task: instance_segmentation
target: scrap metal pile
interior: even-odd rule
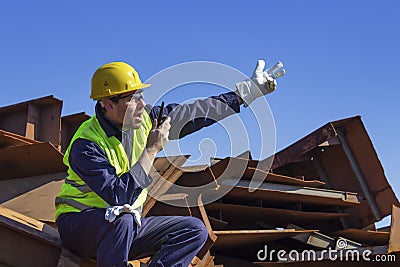
[[[212,160],[208,166],[184,166],[189,156],[183,155],[156,159],[151,175],[155,179],[144,207],[143,216],[164,215],[181,215],[194,216],[203,220],[209,232],[209,238],[197,257],[192,262],[192,266],[232,266],[236,267],[259,266],[326,266],[363,264],[377,264],[377,255],[390,260],[382,264],[386,266],[397,266],[400,256],[400,213],[399,202],[387,181],[381,163],[359,116],[328,123],[270,158],[259,160],[252,159],[249,151],[235,157]],[[63,154],[77,127],[90,116],[81,113],[61,117],[62,101],[49,96],[0,108],[0,266],[95,266],[95,259],[82,259],[62,246],[54,221],[54,200],[66,175],[66,168],[62,162]],[[392,217],[391,226],[381,229],[375,229],[375,223],[391,213]],[[136,266],[146,266],[148,259],[131,262]],[[326,251],[335,251],[336,260],[332,260]],[[353,258],[344,258],[347,252],[351,252]],[[371,261],[365,262],[365,254]],[[195,192],[190,188],[201,188]]]

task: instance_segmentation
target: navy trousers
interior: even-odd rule
[[[56,221],[60,235],[65,247],[84,257],[95,257],[99,267],[124,267],[128,266],[128,260],[136,259],[149,256],[153,256],[150,267],[187,267],[191,261],[204,244],[208,237],[208,233],[202,221],[196,218],[187,216],[158,216],[142,218],[142,226],[138,227],[131,214],[124,214],[120,216],[112,223],[110,223],[104,219],[105,209],[90,209],[77,213],[68,213],[60,215]]]

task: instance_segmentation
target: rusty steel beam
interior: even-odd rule
[[[348,220],[348,226],[354,228],[363,228],[390,214],[392,204],[400,204],[387,180],[377,154],[362,122],[360,116],[356,116],[336,121],[330,122],[287,148],[277,153],[273,166],[273,172],[290,176],[304,175],[306,179],[319,178],[325,181],[327,187],[336,190],[356,192],[367,199],[357,207],[352,208]],[[346,229],[347,222],[343,222]]]
[[[231,225],[239,225],[244,227],[252,224],[256,221],[261,220],[271,223],[277,226],[284,227],[289,223],[292,223],[304,225],[311,224],[316,225],[320,222],[329,221],[349,215],[342,213],[314,212],[312,211],[300,211],[285,209],[272,208],[241,205],[230,204],[214,202],[204,206],[210,215],[220,212],[220,219],[228,222]]]
[[[0,206],[0,266],[53,266],[62,267],[69,266],[73,267],[86,266],[95,266],[95,264],[85,264],[80,257],[68,250],[62,247],[62,243],[58,231],[54,228],[44,223],[9,209]]]
[[[157,198],[163,196],[182,174],[182,170],[180,170],[180,166],[181,166],[186,162],[189,157],[188,154],[184,156],[166,157],[158,158],[154,161],[153,167],[149,174],[154,180],[154,181],[149,188],[148,196],[143,206],[143,216],[146,216],[153,207],[157,201]]]
[[[9,132],[2,130],[0,130],[0,148],[2,148],[12,146],[25,145],[30,144],[41,143],[38,141],[32,140],[20,135]]]
[[[0,129],[21,135],[28,138],[44,142],[50,142],[58,148],[60,147],[61,131],[61,118],[62,100],[56,99],[52,95],[31,100],[0,108]]]
[[[393,205],[392,208],[392,216],[391,221],[390,236],[388,249],[388,253],[400,252],[400,207]]]
[[[278,203],[283,203],[287,202],[311,204],[316,206],[321,205],[335,205],[343,207],[352,207],[360,204],[360,198],[356,193],[323,189],[315,188],[303,187],[288,185],[268,183],[262,183],[254,192],[250,192],[251,189],[249,181],[244,181],[242,180],[238,182],[230,179],[225,179],[222,184],[223,186],[234,187],[227,195],[227,197],[233,197],[253,199],[260,199],[277,202]],[[214,194],[219,193],[218,191],[214,192],[209,191],[209,194]]]
[[[79,113],[73,114],[70,115],[61,117],[61,151],[64,153],[69,145],[70,142],[72,138],[76,131],[82,123],[90,118],[90,116],[83,112]]]
[[[66,176],[65,172],[61,173],[56,173],[48,175],[17,179],[2,181],[0,181],[0,185],[2,188],[0,192],[4,190],[7,198],[13,197],[12,198],[0,204],[3,206],[10,209],[35,219],[46,222],[54,223],[55,206],[54,201],[56,196],[59,192]]]
[[[294,236],[301,234],[308,233],[316,232],[319,230],[305,230],[285,229],[280,230],[231,230],[213,231],[217,238],[213,248],[218,251],[237,249],[251,245],[259,243],[264,243]]]
[[[300,140],[291,145],[285,149],[275,154],[271,168],[271,169],[275,169],[287,164],[291,162],[297,161],[301,156],[312,150],[319,145],[324,142],[330,139],[336,135],[336,131],[331,123],[327,123],[327,124],[306,136]]]
[[[339,139],[343,148],[345,154],[350,163],[351,167],[360,186],[363,194],[366,198],[369,204],[376,221],[378,221],[383,218],[382,217],[375,201],[370,192],[367,184],[365,179],[359,166],[348,142],[345,134],[342,128],[338,128],[337,131]]]
[[[337,237],[343,237],[365,245],[372,246],[378,246],[387,245],[389,241],[389,232],[379,231],[368,230],[353,228],[348,228],[343,230],[334,232],[330,235]]]
[[[214,176],[216,179],[233,178],[239,178],[247,180],[254,180],[262,182],[263,181],[284,184],[303,186],[314,187],[320,187],[324,185],[324,182],[316,180],[306,180],[288,176],[271,173],[258,168],[260,166],[259,161],[240,158],[232,157],[228,157],[218,161],[210,167]]]
[[[0,181],[3,180],[26,177],[63,172],[67,170],[66,166],[62,162],[63,155],[50,143],[37,143],[39,144],[34,144],[11,147],[0,148]]]

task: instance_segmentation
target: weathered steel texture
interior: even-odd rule
[[[291,238],[295,239],[312,246],[325,249],[330,247],[335,249],[336,243],[335,239],[331,237],[321,233],[315,232],[311,232],[313,233],[307,233],[291,237]],[[306,230],[294,224],[288,224],[286,228],[291,229],[302,230]]]
[[[320,187],[324,185],[323,182],[316,180],[305,180],[267,172],[253,167],[258,165],[258,161],[239,158],[235,158],[227,157],[229,158],[221,159],[210,167],[206,165],[186,167],[181,169],[185,171],[180,178],[176,181],[177,186],[194,187],[208,185],[217,189],[223,179],[232,178],[248,180],[256,179],[258,181],[266,181],[274,183],[314,187]]]
[[[201,259],[197,257],[194,258],[189,266],[190,267],[214,267],[214,256],[211,256],[210,252],[208,250],[207,252],[204,256],[203,259]]]
[[[54,202],[56,195],[61,191],[61,186],[64,182],[64,178],[66,177],[66,173],[58,173],[54,174],[48,175],[45,177],[48,179],[45,184],[37,186],[37,184],[27,192],[22,194],[7,201],[1,204],[2,206],[10,209],[35,219],[46,222],[55,222],[54,218],[55,210]],[[32,177],[28,179],[24,178],[23,185],[31,184],[31,185],[36,183],[28,180],[33,180],[43,178],[41,177]],[[0,185],[4,185],[1,181]]]
[[[153,184],[150,187],[147,199],[143,207],[143,216],[146,216],[155,204],[158,198],[165,194],[168,190],[176,181],[182,174],[182,170],[179,168],[186,162],[189,157],[188,155],[184,156],[168,157],[161,158],[157,158],[154,163],[153,167],[149,174],[154,180]]]
[[[358,206],[348,211],[351,215],[348,218],[349,226],[355,228],[361,228],[376,222],[377,218],[381,218],[391,213],[390,205],[399,203],[384,174],[383,169],[369,137],[359,116],[328,123],[293,145],[277,153],[273,166],[273,172],[291,176],[304,175],[306,179],[324,178],[328,180],[333,189],[338,190],[344,190],[359,193],[368,199]],[[321,177],[321,169],[325,171],[325,176]],[[341,138],[338,137],[342,131]],[[338,140],[343,142],[338,144]],[[317,160],[318,165],[313,160]],[[331,134],[322,134],[323,132]]]
[[[8,201],[18,197],[35,189],[47,184],[52,181],[56,181],[61,180],[65,178],[67,174],[65,171],[60,173],[44,175],[13,179],[0,181],[0,204]]]
[[[373,247],[374,253],[400,253],[399,222],[399,208],[393,207],[392,222],[390,237],[388,232],[356,229],[369,225],[390,213],[390,204],[399,204],[384,175],[382,167],[359,116],[328,123],[272,157],[260,161],[252,160],[249,150],[233,158],[214,159],[212,165],[182,167],[188,156],[156,159],[151,175],[156,179],[150,191],[150,195],[144,209],[144,215],[180,215],[193,216],[202,219],[209,232],[209,239],[199,255],[192,265],[200,267],[211,267],[222,258],[224,266],[253,266],[257,251],[268,244],[268,248],[305,249],[311,245],[323,248],[328,242],[331,248],[334,243],[314,231],[291,233],[295,230],[271,230],[280,232],[261,232],[259,222],[265,222],[274,227],[289,227],[288,222],[306,229],[317,229],[335,237],[344,237],[368,245],[387,245],[389,239],[389,246]],[[54,146],[64,152],[74,132],[89,116],[81,112],[60,118],[62,101],[49,96],[6,107],[0,109],[0,182],[0,203],[23,214],[17,214],[0,207],[0,265],[25,266],[94,266],[94,260],[83,261],[74,254],[62,249],[56,230],[34,219],[54,223],[54,196],[58,193],[67,169],[62,163],[62,155]],[[179,187],[170,188],[173,183],[179,186],[199,186],[209,183],[213,193],[233,185],[233,189],[219,201],[203,206],[202,197],[180,191]],[[252,180],[263,182],[260,188],[251,193],[249,189]],[[315,262],[292,262],[289,266],[313,266]],[[338,262],[318,261],[316,266],[332,266]],[[188,201],[196,199],[197,206],[188,207]],[[155,200],[155,198],[171,204],[179,204],[179,208]],[[353,266],[354,262],[340,262],[340,265]],[[20,257],[20,250],[27,251],[26,258]],[[349,217],[349,223],[343,223],[343,219]],[[32,139],[53,143],[40,143]],[[297,240],[288,238],[294,234]],[[268,267],[276,264],[268,261]],[[278,266],[287,266],[283,261]],[[362,262],[362,266],[368,266],[367,262]],[[268,171],[272,163],[272,173]]]
[[[179,168],[183,171],[181,172],[188,173],[195,173],[199,172],[204,171],[210,166],[206,164],[202,164],[204,165],[187,166],[181,167]]]
[[[346,156],[351,166],[353,173],[357,180],[362,192],[366,199],[374,216],[376,221],[382,219],[380,212],[374,199],[370,192],[367,184],[363,174],[360,168],[349,144],[343,129],[338,127],[337,131],[340,142]]]
[[[247,246],[259,243],[264,244],[267,242],[281,239],[301,234],[307,233],[316,232],[316,230],[304,230],[286,229],[281,230],[236,230],[218,231],[214,231],[214,233],[217,237],[214,247],[216,251],[236,249]]]
[[[61,251],[61,242],[59,238],[57,230],[54,229],[42,223],[7,209],[0,207],[0,261],[11,266],[57,266],[58,259]]]
[[[25,145],[12,147],[0,148],[0,181],[3,180],[49,174],[63,172],[67,170],[66,166],[62,162],[63,155],[50,143],[39,143],[37,144]]]
[[[58,148],[60,146],[61,132],[61,117],[62,101],[51,96],[47,96],[45,97],[36,99],[0,108],[0,129],[15,133],[26,137],[32,139],[44,142],[50,142]]]
[[[240,205],[228,204],[215,202],[207,205],[205,207],[209,215],[219,218],[215,216],[220,215],[219,219],[229,222],[228,223],[229,228],[235,227],[236,229],[240,226],[246,229],[245,227],[252,224],[257,221],[262,220],[272,224],[278,227],[283,227],[290,223],[305,225],[311,224],[318,225],[318,222],[329,221],[348,215],[343,213],[313,212],[309,212],[274,208],[259,207]]]
[[[348,228],[343,230],[334,232],[330,235],[337,237],[342,237],[347,238],[356,242],[361,243],[364,245],[371,246],[378,246],[387,245],[389,241],[389,232],[377,231],[368,230],[353,228]]]
[[[68,147],[71,140],[76,131],[82,123],[90,118],[90,116],[83,112],[78,113],[65,116],[61,117],[61,151],[64,153]]]
[[[325,183],[324,187],[328,189],[331,188],[332,188],[331,182],[330,182],[328,177],[321,163],[318,158],[319,157],[315,157],[312,161],[314,164],[314,166],[321,180]],[[341,223],[343,228],[344,229],[349,227],[349,223],[347,218],[341,217],[340,220]]]
[[[211,170],[207,165],[205,169],[204,170],[203,165],[200,170],[193,172],[193,167],[188,171],[184,171],[180,177],[179,178],[175,183],[176,185],[184,187],[197,187],[205,185],[212,184],[209,186],[215,189],[218,185],[215,180],[213,174]],[[186,168],[183,168],[183,170],[186,170]]]
[[[0,148],[2,148],[12,146],[25,145],[30,144],[41,143],[38,141],[36,141],[13,133],[2,130],[0,130]]]
[[[385,176],[384,171],[376,152],[364,126],[359,116],[356,118],[342,125],[340,121],[334,123],[335,127],[341,127],[345,134],[349,147],[354,155],[355,160],[358,164],[362,175],[369,190],[380,212],[381,218],[385,217],[391,213],[391,205],[393,204],[400,205],[394,193]],[[346,181],[346,185],[351,181]]]
[[[210,222],[210,224],[213,230],[223,230],[227,228],[228,222],[212,217],[208,216],[208,218]],[[209,210],[207,210],[207,213],[209,213]]]
[[[96,264],[85,264],[85,261],[82,262],[80,257],[68,250],[62,247],[62,243],[57,230],[39,221],[9,209],[0,206],[0,264],[6,264],[6,266],[20,267],[31,266],[51,266],[64,267],[68,266],[75,267],[94,267]]]
[[[393,205],[392,210],[392,215],[390,232],[390,236],[388,249],[388,253],[399,252],[400,252],[400,207]]]
[[[275,154],[273,162],[271,168],[272,170],[280,167],[290,163],[298,161],[301,156],[314,149],[326,141],[330,139],[336,135],[336,131],[331,123],[327,123],[327,124],[313,132],[309,134],[293,144],[279,152]]]
[[[198,258],[203,258],[211,248],[217,240],[217,236],[215,235],[210,223],[208,216],[203,204],[202,195],[199,195],[198,200],[198,207],[201,217],[201,218],[205,225],[207,229],[208,233],[208,238],[205,244],[198,253]]]
[[[356,193],[337,191],[317,188],[301,187],[289,185],[266,183],[262,183],[258,189],[251,193],[249,191],[250,181],[236,181],[227,179],[223,181],[223,185],[234,187],[226,196],[255,199],[253,198],[284,203],[287,202],[302,203],[311,204],[316,206],[323,205],[335,205],[343,207],[350,207],[360,204],[360,200]]]

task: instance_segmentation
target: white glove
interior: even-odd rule
[[[133,215],[136,222],[138,226],[141,226],[141,215],[139,211],[135,209],[133,209],[131,205],[127,204],[123,205],[125,206],[109,206],[106,210],[105,215],[105,219],[111,223],[115,220],[117,216],[118,216],[122,213],[130,213]]]
[[[261,96],[265,95],[274,91],[277,85],[276,79],[284,75],[285,71],[283,68],[283,63],[279,62],[273,66],[264,71],[265,64],[265,60],[258,60],[256,68],[251,78],[240,82],[236,83],[236,87],[239,95],[242,99],[246,108],[249,105],[257,98]]]

